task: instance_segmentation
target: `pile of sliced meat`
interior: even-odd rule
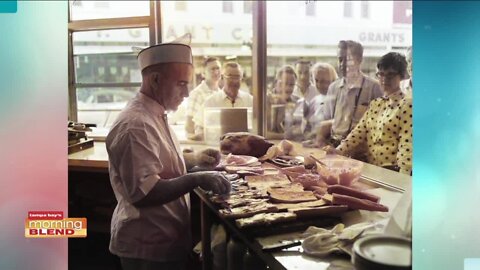
[[[337,215],[346,211],[356,209],[373,211],[388,212],[388,207],[379,203],[380,198],[367,192],[351,187],[336,184],[330,185],[319,175],[303,166],[296,166],[281,169],[281,173],[274,175],[261,175],[245,176],[245,179],[237,179],[232,182],[232,193],[226,196],[213,196],[211,200],[221,206],[220,214],[227,218],[233,218],[240,227],[269,224],[294,220],[298,218]]]

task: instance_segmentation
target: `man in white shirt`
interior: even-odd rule
[[[145,269],[143,270],[164,269],[180,270],[185,269],[188,256],[192,246],[190,228],[190,209],[189,192],[197,186],[221,194],[229,193],[230,183],[225,176],[218,172],[186,173],[186,169],[198,164],[213,166],[218,164],[220,157],[219,151],[208,149],[198,154],[182,154],[177,138],[167,122],[166,112],[176,110],[185,97],[188,97],[188,85],[193,73],[191,49],[187,44],[168,43],[149,47],[141,51],[138,56],[139,65],[142,72],[142,84],[139,92],[128,104],[114,123],[106,139],[106,146],[109,158],[109,169],[110,181],[117,200],[117,205],[112,217],[111,228],[110,251],[119,257],[124,270]]]
[[[187,113],[187,117],[185,126],[187,133],[187,138],[194,140],[201,140],[203,136],[202,124],[196,123],[194,121],[195,116],[198,114],[203,113],[203,109],[204,103],[207,98],[214,93],[218,92],[219,88],[219,84],[221,77],[221,64],[217,57],[209,57],[205,59],[203,66],[204,66],[204,74],[205,78],[195,89],[191,91],[188,100]]]
[[[292,95],[299,99],[303,98],[308,104],[318,93],[314,85],[311,84],[311,78],[310,71],[311,65],[310,61],[301,60],[296,63],[295,68],[296,73],[298,77],[297,84]]]
[[[229,62],[224,65],[223,73],[223,77],[225,82],[224,88],[208,97],[204,104],[204,108],[213,107],[225,107],[227,108],[232,107],[253,108],[253,99],[252,95],[244,91],[240,91],[240,87],[243,76],[243,72],[240,65],[234,62]],[[195,123],[204,123],[203,113],[195,116],[197,118],[194,118]]]

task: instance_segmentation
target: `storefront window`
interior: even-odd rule
[[[252,15],[241,12],[233,12],[243,10],[244,2],[228,1],[196,1],[188,2],[188,12],[177,12],[175,8],[176,1],[161,1],[163,18],[162,33],[162,42],[170,42],[186,34],[191,34],[191,43],[194,59],[195,74],[190,88],[190,92],[200,85],[205,78],[205,60],[210,57],[216,57],[221,66],[228,62],[237,62],[243,71],[243,77],[240,83],[240,90],[248,95],[251,95],[252,61]],[[177,111],[169,114],[169,122],[173,127],[180,140],[189,138],[201,141],[206,141],[200,136],[195,136],[195,128],[189,129],[191,125],[204,127],[200,117],[196,122],[192,122],[193,114],[200,114],[204,111],[195,110],[186,112],[191,96],[182,103]],[[251,107],[249,113],[249,125],[251,128]],[[201,134],[201,129],[197,129],[197,134]],[[220,81],[220,89],[224,81]]]
[[[138,87],[128,87],[124,88],[120,87],[97,87],[81,88],[77,88],[78,122],[85,123],[95,124],[99,127],[110,127],[116,118],[127,103],[135,95],[138,90]]]
[[[96,124],[99,128],[111,126],[116,117],[126,104],[137,92],[141,82],[141,75],[136,56],[137,48],[147,47],[149,43],[149,35],[147,27],[127,29],[75,32],[72,37],[73,47],[73,56],[75,71],[75,84],[77,96],[77,117],[79,122],[92,124]]]
[[[278,89],[286,89],[291,92],[286,85],[291,84],[292,77],[277,74],[288,65],[295,70],[297,78],[293,78],[297,87],[302,84],[302,76],[299,72],[305,66],[313,67],[317,63],[330,64],[340,74],[338,68],[337,47],[339,40],[353,40],[362,44],[364,50],[363,55],[362,72],[369,76],[374,77],[377,61],[383,55],[391,51],[405,53],[407,48],[412,45],[412,34],[411,21],[396,19],[397,14],[407,14],[408,5],[402,6],[394,5],[394,2],[376,1],[353,2],[347,1],[315,1],[317,16],[310,16],[304,12],[313,1],[294,1],[282,2],[268,1],[267,6],[267,80],[268,86],[266,116],[267,138],[288,138],[300,141],[306,140],[304,131],[308,124],[303,117],[305,112],[301,106],[295,104],[295,99],[291,99],[287,102]],[[311,72],[307,83],[317,91]],[[360,14],[353,16],[354,6]],[[298,62],[302,66],[299,71]]]
[[[390,51],[404,52],[411,44],[411,2],[359,1],[267,1],[267,90],[270,94],[274,92],[277,72],[287,64],[295,68],[296,62],[305,62],[312,66],[319,62],[330,64],[338,71],[337,60],[337,45],[340,40],[354,40],[360,42],[364,48],[362,71],[373,78],[376,71],[375,67],[379,57]],[[74,80],[77,102],[86,102],[95,93],[105,91],[133,92],[139,89],[141,77],[136,58],[139,49],[150,44],[153,31],[147,27],[149,21],[145,20],[144,28],[125,28],[132,16],[150,16],[150,1],[96,1],[70,1],[70,7],[72,24],[80,25],[74,20],[84,20],[104,18],[122,18],[123,22],[117,22],[119,29],[109,30],[86,31],[76,29],[72,36],[73,52]],[[255,45],[252,39],[252,1],[161,1],[162,21],[161,30],[163,43],[172,41],[187,33],[191,35],[191,42],[194,58],[195,73],[190,89],[191,91],[202,83],[205,78],[205,59],[215,56],[222,65],[231,61],[239,63],[243,71],[240,90],[252,94],[252,49]],[[184,139],[188,138],[186,130],[190,131],[187,113],[188,97],[178,111],[169,115],[169,123],[173,124],[179,138]],[[285,124],[284,119],[277,123],[266,123],[268,136],[284,138]],[[279,106],[272,110],[271,104],[265,109],[268,121],[283,119],[278,113],[286,109]],[[83,106],[78,106],[78,121],[83,121],[82,111]],[[91,98],[98,103],[102,99],[108,104],[109,97]],[[110,122],[103,119],[95,122],[101,126]],[[224,86],[221,80],[218,87]],[[249,127],[253,126],[250,118]],[[314,85],[311,77],[310,84]]]

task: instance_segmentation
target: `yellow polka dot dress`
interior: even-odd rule
[[[345,155],[350,155],[361,149],[367,149],[367,162],[379,166],[398,166],[401,173],[410,174],[412,169],[412,102],[411,98],[407,98],[400,90],[385,97],[377,98],[371,102],[368,109],[358,124],[342,142],[337,148]]]

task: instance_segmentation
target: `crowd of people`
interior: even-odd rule
[[[362,72],[363,47],[360,43],[350,40],[343,40],[338,43],[338,73],[332,65],[322,62],[312,63],[301,58],[293,65],[286,65],[279,68],[272,84],[266,95],[266,115],[267,137],[271,139],[288,139],[301,142],[307,147],[321,147],[331,153],[346,155],[369,163],[409,174],[411,173],[411,153],[412,139],[411,114],[412,110],[411,47],[405,55],[393,52],[388,53],[378,60],[376,78],[371,78]],[[243,74],[242,67],[236,62],[226,62],[221,70],[221,61],[213,56],[204,60],[204,80],[191,92],[188,100],[186,130],[190,140],[203,140],[204,109],[210,107],[242,107],[253,108],[253,97],[247,90],[239,89]]]

